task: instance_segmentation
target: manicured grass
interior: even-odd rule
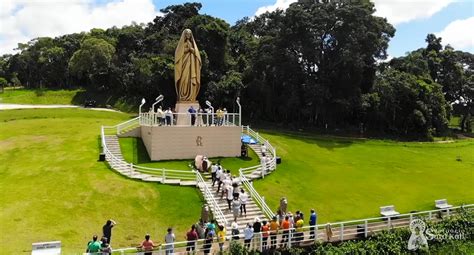
[[[189,164],[195,159],[179,160],[151,161],[144,145],[140,138],[120,138],[119,140],[123,156],[126,161],[142,166],[157,168],[161,168],[179,170],[190,170]],[[238,175],[239,168],[243,168],[258,165],[259,163],[258,157],[253,150],[249,149],[249,154],[247,158],[243,159],[239,157],[231,158],[209,158],[213,162],[217,162],[217,160],[221,160],[221,164],[225,169],[229,169],[233,174]]]
[[[85,251],[85,245],[94,233],[101,235],[101,228],[107,219],[112,218],[119,223],[113,230],[112,246],[116,248],[133,246],[141,241],[145,233],[150,233],[154,241],[162,242],[168,226],[174,227],[178,239],[183,241],[184,233],[199,217],[202,199],[197,189],[190,187],[181,187],[141,182],[122,177],[107,167],[106,163],[97,161],[100,141],[99,134],[101,125],[114,125],[128,119],[129,115],[119,113],[94,111],[78,109],[37,109],[33,110],[16,110],[0,111],[0,185],[1,189],[0,202],[0,254],[9,254],[30,253],[32,242],[62,240],[63,254],[80,254]]]
[[[377,140],[366,140],[344,139],[304,134],[265,132],[259,132],[276,147],[278,155],[282,157],[282,162],[274,173],[262,180],[256,181],[254,185],[258,192],[265,197],[267,202],[272,209],[277,210],[280,197],[287,196],[289,203],[289,211],[301,210],[308,215],[311,208],[316,208],[321,223],[379,216],[379,207],[385,205],[394,205],[399,212],[404,213],[423,210],[434,209],[434,200],[444,198],[454,205],[461,205],[465,203],[474,203],[474,192],[472,188],[474,183],[474,140],[466,140],[449,143],[438,143],[400,142]],[[462,161],[456,161],[458,155]]]
[[[0,103],[23,104],[53,104],[68,105],[73,104],[73,99],[75,95],[83,90],[31,90],[19,89],[13,90],[9,89],[4,91],[4,93],[0,93]]]

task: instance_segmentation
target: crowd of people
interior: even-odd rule
[[[304,239],[305,214],[299,210],[294,214],[287,212],[288,202],[286,198],[281,198],[276,216],[269,221],[264,220],[262,221],[257,217],[253,223],[250,223],[245,226],[239,226],[238,221],[239,217],[247,217],[247,210],[246,206],[249,200],[249,196],[241,186],[240,179],[232,176],[230,171],[223,168],[218,161],[210,165],[209,169],[211,173],[212,183],[212,187],[217,186],[216,192],[220,199],[227,201],[228,210],[232,212],[234,218],[231,224],[231,236],[227,239],[226,235],[226,226],[220,225],[214,220],[210,218],[210,208],[205,204],[201,212],[201,219],[195,224],[193,224],[185,236],[186,240],[186,250],[189,252],[195,252],[198,240],[204,240],[201,249],[206,255],[210,253],[213,242],[217,241],[222,252],[225,241],[228,239],[239,239],[243,237],[244,241],[244,246],[248,249],[261,247],[263,250],[274,249],[278,247],[285,247],[290,242],[294,245],[298,246]],[[103,236],[99,242],[97,235],[93,235],[93,240],[87,244],[87,252],[94,253],[110,254],[111,248],[112,229],[117,223],[109,219],[103,227]],[[165,250],[165,254],[173,254],[176,238],[172,228],[168,228],[161,248]],[[150,238],[148,233],[145,238],[137,248],[145,254],[152,254],[153,250],[160,246],[155,244]],[[315,240],[315,229],[317,221],[317,215],[314,209],[311,209],[308,221],[310,231],[308,240]],[[208,160],[203,155],[201,160]],[[207,171],[207,164],[204,164]],[[280,234],[281,238],[276,238]]]
[[[192,105],[187,111],[189,115],[190,119],[190,126],[211,126],[213,125],[218,126],[227,125],[228,121],[229,122],[227,109],[219,107],[214,114],[211,108],[202,109],[202,108],[195,109]],[[169,126],[176,125],[177,116],[175,116],[176,114],[170,106],[165,111],[160,105],[155,113],[154,108],[150,108],[149,113],[154,115],[156,118],[156,123],[161,126]]]
[[[248,223],[241,232],[241,230],[236,217],[231,225],[231,236],[227,237],[225,226],[219,224],[214,220],[209,218],[209,214],[201,214],[201,219],[188,230],[185,235],[186,243],[186,252],[193,253],[197,250],[198,240],[203,240],[200,250],[207,254],[211,252],[212,244],[217,241],[220,252],[224,250],[224,242],[229,239],[238,240],[243,236],[244,242],[244,246],[248,249],[257,248],[261,247],[263,250],[274,249],[280,247],[286,247],[290,241],[293,246],[299,246],[304,239],[303,227],[305,224],[305,217],[302,211],[298,211],[294,214],[287,212],[280,206],[278,213],[271,221],[261,220],[257,217],[253,223]],[[99,242],[97,234],[93,236],[92,240],[88,242],[86,252],[94,254],[111,254],[112,250],[110,245],[112,234],[112,228],[117,224],[112,220],[108,220],[103,227],[103,236]],[[151,239],[149,234],[145,234],[145,239],[141,242],[137,249],[147,255],[151,255],[153,250],[161,246],[166,255],[174,253],[176,238],[172,228],[168,228],[164,238],[164,244],[155,244]],[[317,221],[317,214],[313,208],[310,212],[308,223],[310,227],[310,235],[308,240],[315,240],[315,228]],[[240,199],[247,194],[241,190],[240,194],[233,197],[233,201]],[[245,214],[245,207],[239,207],[240,215]],[[280,233],[282,238],[277,238]],[[233,206],[231,210],[236,210]]]

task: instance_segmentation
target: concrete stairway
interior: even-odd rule
[[[248,148],[249,146],[256,154],[259,158],[259,160],[261,163],[264,157],[262,153],[261,146],[261,144],[257,144],[248,144]],[[246,175],[247,178],[252,180],[254,179],[258,179],[262,177],[262,167],[258,167],[251,173]],[[271,154],[268,151],[265,157],[266,162],[269,162],[272,158]]]
[[[163,180],[163,178],[153,175],[139,172],[132,168],[130,164],[123,164],[126,163],[122,155],[118,138],[116,135],[105,135],[105,141],[106,145],[111,154],[117,159],[121,161],[121,163],[116,162],[109,159],[107,160],[111,167],[118,172],[123,175],[133,179],[137,179],[149,182],[158,182],[166,184],[171,184],[183,186],[196,186],[196,181],[173,179],[167,179]]]
[[[245,228],[246,224],[255,222],[255,218],[258,217],[261,221],[268,220],[257,204],[253,200],[248,192],[246,193],[249,195],[249,199],[247,202],[246,209],[247,213],[246,215],[242,215],[237,218],[237,222],[239,227],[241,234],[244,228]],[[215,200],[216,200],[228,223],[228,226],[226,226],[228,236],[231,232],[230,225],[234,220],[233,214],[231,210],[229,210],[227,201],[225,197],[221,198],[221,193],[222,187],[218,194],[217,191],[217,181],[214,187],[212,187],[212,180],[207,180],[206,183],[208,187],[214,195]],[[202,193],[203,191],[203,187],[199,187]],[[219,224],[223,224],[220,221]]]

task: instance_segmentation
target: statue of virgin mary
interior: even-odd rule
[[[197,46],[191,31],[190,29],[185,29],[182,33],[175,52],[175,84],[178,102],[195,102],[200,89],[201,67],[201,57]]]

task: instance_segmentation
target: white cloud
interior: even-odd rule
[[[290,4],[295,2],[298,0],[276,0],[276,3],[272,5],[265,6],[258,8],[255,14],[255,16],[258,16],[266,12],[270,12],[274,11],[278,9],[285,10],[289,7]]]
[[[419,19],[425,19],[430,17],[443,9],[456,0],[372,0],[375,5],[376,11],[375,16],[386,17],[389,22],[394,25],[408,22]]]
[[[428,18],[443,9],[456,0],[371,0],[375,5],[376,11],[375,15],[377,16],[386,17],[390,23],[395,25],[419,19]],[[256,11],[255,15],[257,16],[268,11],[273,11],[277,9],[285,10],[292,3],[298,0],[276,0],[275,4],[261,7]]]
[[[139,23],[152,21],[156,15],[161,15],[156,11],[152,0],[112,0],[105,4],[99,5],[95,4],[92,0],[26,0],[22,1],[6,0],[1,0],[0,17],[0,54],[13,53],[19,42],[25,43],[34,37],[48,36],[52,37],[64,34],[88,31],[92,28],[108,28],[114,26],[120,27],[124,25],[129,25],[133,21]]]
[[[457,20],[453,21],[449,24],[440,32],[436,33],[437,36],[442,38],[442,42],[444,45],[449,44],[456,49],[466,49],[474,47],[474,36],[472,32],[474,27],[474,16],[463,20]]]

